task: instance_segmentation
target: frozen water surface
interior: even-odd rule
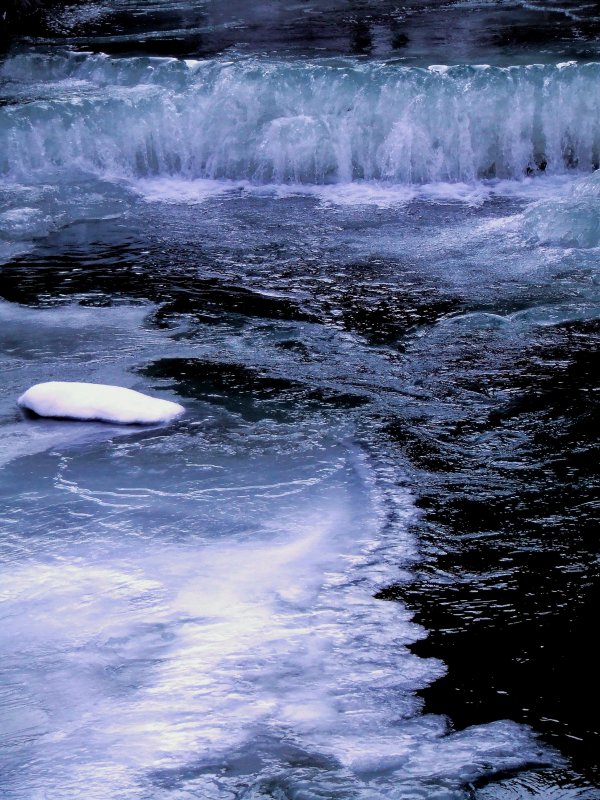
[[[406,647],[424,634],[404,607],[375,600],[372,594],[416,556],[407,525],[414,513],[410,494],[392,487],[351,439],[352,423],[338,412],[302,411],[287,402],[272,403],[268,414],[255,420],[245,407],[230,412],[196,400],[188,417],[166,429],[125,434],[117,428],[42,421],[16,423],[23,430],[17,448],[3,468],[2,492],[3,558],[2,592],[3,782],[5,797],[76,797],[85,785],[87,797],[181,795],[216,797],[273,784],[361,797],[393,790],[396,796],[461,796],[460,785],[492,770],[519,765],[524,746],[533,760],[548,759],[526,730],[507,722],[450,735],[442,717],[420,716],[415,691],[445,672],[441,662],[412,655]],[[93,330],[105,370],[119,359],[113,343],[144,335],[140,309],[68,309],[25,311],[20,349],[30,355],[47,319],[59,337],[44,336],[45,352],[37,356],[46,369],[67,348],[75,362],[85,350],[85,329]],[[189,354],[189,346],[155,334],[152,347]],[[17,315],[17,308],[3,305],[4,316]]]

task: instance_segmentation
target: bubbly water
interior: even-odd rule
[[[570,61],[503,65],[410,65],[395,57],[306,57],[229,52],[203,59],[118,55],[25,46],[0,63],[0,258],[3,264],[0,315],[1,396],[0,574],[0,796],[9,800],[158,800],[162,798],[409,798],[598,797],[587,777],[593,758],[569,768],[567,737],[580,740],[581,725],[562,708],[549,735],[539,739],[545,716],[510,706],[455,726],[442,707],[425,706],[422,694],[447,674],[442,658],[419,650],[428,634],[404,599],[424,559],[457,557],[421,592],[418,604],[442,615],[462,585],[478,599],[516,580],[515,553],[540,554],[551,547],[527,528],[487,519],[471,534],[477,504],[528,507],[563,559],[556,571],[584,573],[592,562],[564,513],[571,492],[582,530],[596,480],[582,461],[560,472],[564,452],[586,453],[593,420],[590,343],[597,334],[600,158],[600,64]],[[145,428],[24,418],[14,403],[30,385],[55,380],[117,384],[184,404],[186,415],[166,425]],[[467,552],[472,537],[480,551],[497,541],[482,590]],[[64,12],[61,25],[90,24],[111,12],[99,4]],[[574,608],[587,584],[583,578],[558,590]],[[444,519],[431,537],[422,496]],[[480,627],[508,604],[499,601],[472,618]],[[548,497],[557,485],[563,494],[538,510],[532,491]],[[475,639],[462,647],[472,663],[481,658]],[[454,702],[465,709],[474,701],[465,692]],[[554,386],[556,363],[567,376]]]
[[[305,192],[335,202],[404,203],[418,196],[479,202],[491,194],[519,193],[528,188],[527,177],[542,173],[548,186],[562,192],[565,180],[597,168],[600,158],[600,67],[595,63],[498,67],[485,66],[409,68],[393,62],[356,62],[340,59],[312,62],[250,57],[197,61],[154,57],[110,59],[103,55],[68,53],[59,55],[23,54],[7,59],[0,68],[7,100],[0,112],[0,232],[7,257],[24,250],[28,241],[77,220],[109,218],[125,209],[127,188],[151,199],[182,198],[196,201],[227,191]],[[578,206],[592,193],[592,203],[582,236],[594,238],[594,184],[584,184],[576,192]],[[538,227],[553,230],[552,236],[578,236],[577,232],[561,234],[544,214]]]
[[[516,179],[539,169],[555,175],[573,168],[589,171],[600,163],[598,64],[531,65],[514,67],[466,66],[417,68],[387,61],[357,63],[343,58],[311,62],[250,57],[199,61],[162,58],[109,59],[102,55],[27,56],[10,58],[0,72],[15,100],[27,100],[4,108],[0,130],[3,174],[18,177],[39,170],[68,166],[126,177],[164,176],[247,180],[254,183],[322,183],[375,180],[403,183],[457,182],[493,177]]]

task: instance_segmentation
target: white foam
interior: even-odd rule
[[[506,67],[431,64],[428,68],[401,66],[394,62],[315,61],[308,70],[302,60],[235,57],[231,60],[207,59],[197,65],[175,59],[119,58],[101,56],[23,54],[6,60],[0,70],[1,78],[11,80],[12,92],[28,95],[28,84],[36,82],[36,101],[8,106],[0,112],[0,174],[18,182],[29,181],[35,173],[72,170],[74,165],[93,174],[145,179],[152,177],[243,180],[259,183],[322,185],[359,180],[415,185],[443,182],[468,184],[486,178],[518,180],[543,168],[548,175],[570,174],[574,167],[589,174],[595,167],[600,136],[598,79],[600,64],[534,64]]]
[[[184,407],[171,401],[151,397],[142,393],[123,387],[101,384],[73,382],[45,382],[33,386],[18,398],[18,405],[44,417],[48,417],[103,421],[124,424],[149,424],[170,421],[184,412]]]
[[[124,183],[149,203],[188,204],[201,204],[214,198],[230,195],[240,195],[284,199],[298,196],[315,198],[321,205],[345,207],[358,206],[374,206],[380,208],[390,208],[406,206],[415,201],[424,201],[434,203],[458,203],[478,207],[496,196],[521,200],[536,200],[556,197],[581,176],[529,176],[520,180],[493,180],[466,182],[440,182],[415,185],[377,181],[351,181],[320,185],[296,183],[277,183],[257,184],[247,180],[193,179],[170,177],[160,177],[128,180]]]
[[[435,64],[428,67],[428,71],[438,74],[445,74],[449,71],[450,67],[447,65]]]
[[[204,178],[189,180],[173,177],[162,177],[135,180],[130,183],[132,189],[144,199],[149,202],[179,203],[194,204],[202,203],[212,198],[231,193],[238,193],[250,188],[250,183],[246,181],[214,180]]]

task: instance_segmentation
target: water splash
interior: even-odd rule
[[[149,58],[111,59],[101,55],[18,55],[3,65],[1,75],[19,102],[2,108],[0,120],[0,169],[4,174],[22,177],[43,169],[84,169],[124,177],[178,176],[188,178],[248,180],[254,183],[328,184],[358,180],[409,184],[468,182],[492,178],[519,179],[539,171],[555,175],[573,170],[590,171],[600,163],[600,65],[574,63],[509,67],[471,66],[416,68],[393,62],[362,62],[344,59],[311,62],[257,58],[220,59],[201,61]]]

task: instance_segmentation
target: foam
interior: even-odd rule
[[[122,424],[150,424],[170,421],[183,413],[185,409],[180,405],[174,402],[152,397],[127,388],[102,384],[71,382],[45,382],[33,386],[18,398],[18,405],[43,417],[65,418],[70,419],[110,422]]]
[[[477,207],[497,197],[528,201],[557,197],[578,180],[578,176],[540,176],[518,180],[494,180],[466,182],[440,182],[417,185],[400,184],[378,181],[353,181],[323,185],[314,185],[298,183],[280,184],[273,183],[257,184],[247,180],[192,179],[172,177],[161,177],[133,179],[125,183],[146,202],[173,204],[184,203],[188,205],[202,204],[214,198],[239,195],[284,199],[292,197],[312,197],[323,206],[351,207],[356,206],[374,206],[380,208],[391,208],[408,205],[416,200],[438,204],[457,203]]]
[[[18,97],[35,81],[37,99],[0,110],[0,174],[21,181],[40,170],[72,169],[74,165],[95,174],[144,179],[153,177],[247,181],[254,183],[325,185],[355,181],[380,181],[395,184],[470,183],[484,179],[519,180],[533,174],[561,175],[595,170],[600,145],[598,63],[501,67],[432,65],[427,69],[382,61],[318,60],[306,65],[305,61],[261,58],[208,59],[196,66],[177,59],[113,59],[103,56],[33,54],[12,56],[0,67],[0,78],[11,80],[11,90]]]
[[[543,198],[526,209],[522,217],[522,226],[526,238],[533,242],[548,246],[586,249],[599,247],[600,243],[600,224],[598,216],[598,203],[600,199],[600,181],[598,171],[591,175],[574,180],[566,191],[560,194]]]

